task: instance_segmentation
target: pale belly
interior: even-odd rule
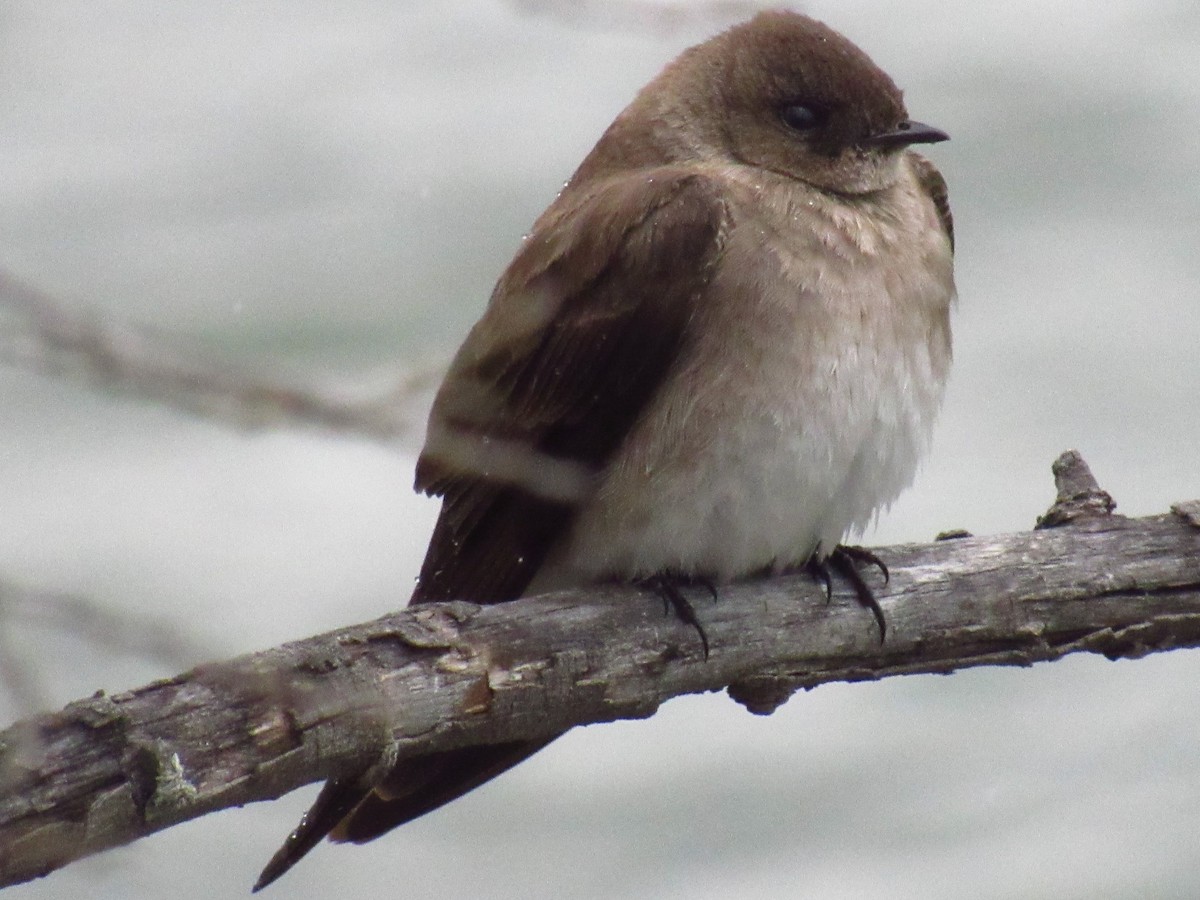
[[[685,379],[696,387],[662,396],[643,421],[660,423],[632,436],[620,464],[608,469],[595,495],[584,508],[554,568],[560,572],[555,581],[588,581],[618,575],[625,578],[668,571],[727,580],[768,568],[781,569],[803,563],[815,552],[829,553],[848,531],[860,531],[910,484],[928,444],[934,416],[941,400],[944,375],[932,361],[929,345],[901,347],[853,340],[813,365],[813,347],[801,339],[793,349],[758,360],[757,377],[749,378],[735,356],[724,369],[705,362],[706,379]]]

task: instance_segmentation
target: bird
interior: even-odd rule
[[[932,162],[909,148],[949,139],[945,131],[909,118],[900,89],[860,48],[825,24],[795,12],[766,11],[681,53],[618,115],[523,241],[448,369],[430,413],[414,487],[443,501],[410,604],[455,600],[498,604],[543,591],[618,581],[654,588],[705,634],[679,587],[690,584],[719,585],[752,575],[809,566],[827,580],[829,566],[853,578],[866,553],[841,546],[846,534],[859,533],[911,483],[929,444],[951,365],[954,237],[946,183]],[[401,759],[382,775],[334,778],[263,872],[255,891],[279,877],[322,839],[363,843],[463,795],[543,748],[558,735]]]

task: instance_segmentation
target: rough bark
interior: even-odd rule
[[[794,691],[830,681],[854,681],[983,665],[1027,665],[1084,650],[1122,658],[1200,644],[1200,502],[1177,504],[1170,514],[1134,519],[1117,516],[1077,455],[1067,454],[1055,464],[1060,498],[1032,532],[878,548],[891,573],[888,583],[867,572],[890,624],[885,644],[850,588],[836,584],[831,601],[808,575],[785,576],[725,587],[715,603],[702,588],[692,598],[712,648],[706,661],[695,630],[664,613],[661,601],[636,588],[614,587],[558,593],[485,608],[462,602],[434,604],[186,673],[130,692],[82,699],[57,712],[16,724],[0,735],[0,886],[29,880],[79,858],[221,808],[274,798],[305,784],[402,756],[475,743],[541,736],[579,724],[650,716],[664,700],[681,694],[724,689],[754,712],[769,713]]]

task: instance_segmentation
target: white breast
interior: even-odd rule
[[[555,582],[647,575],[666,570],[726,579],[765,569],[801,564],[816,550],[830,551],[848,530],[861,530],[912,481],[941,401],[950,355],[946,313],[953,296],[948,247],[931,228],[927,202],[901,205],[900,216],[860,220],[842,203],[816,207],[806,195],[773,210],[759,205],[735,226],[709,296],[700,303],[685,357],[628,438],[577,521],[570,540],[553,565]]]

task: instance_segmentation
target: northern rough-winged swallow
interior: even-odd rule
[[[486,311],[461,347],[436,397],[415,487],[444,501],[411,603],[453,599],[499,604],[532,592],[609,580],[650,581],[666,591],[688,579],[714,583],[834,558],[847,568],[841,537],[864,526],[911,482],[938,410],[951,360],[952,226],[944,179],[911,145],[946,140],[946,133],[909,119],[896,84],[852,43],[819,22],[790,12],[766,12],[681,54],[619,115],[535,226],[496,286]],[[326,834],[336,841],[366,842],[471,790],[549,743],[550,738],[404,758],[380,780],[334,779],[259,879],[258,888],[277,878]]]

